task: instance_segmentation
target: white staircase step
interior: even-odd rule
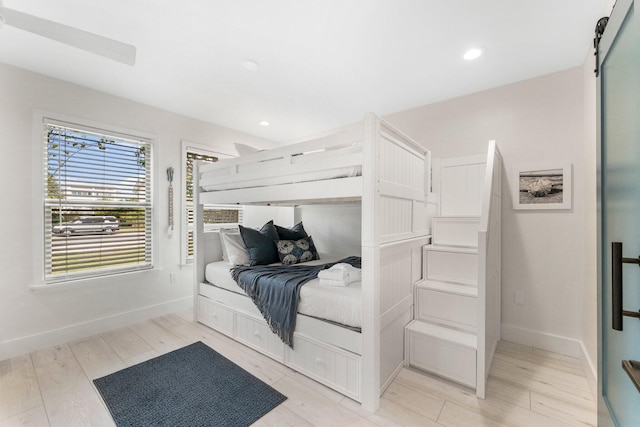
[[[478,254],[478,247],[465,247],[450,245],[445,245],[432,243],[428,245],[423,246],[423,249],[428,251],[441,252],[461,253],[468,254]]]
[[[417,333],[424,336],[428,336],[436,339],[471,349],[477,349],[477,338],[475,334],[462,331],[426,322],[417,321],[413,321],[405,328],[409,331]]]
[[[421,289],[425,289],[470,297],[478,297],[478,290],[477,286],[472,286],[456,283],[444,282],[433,280],[425,280],[418,282],[417,287]]]
[[[478,247],[478,241],[479,217],[461,216],[450,216],[442,217],[433,217],[432,226],[432,242],[436,245],[446,245],[466,247]]]
[[[423,278],[427,280],[460,284],[470,286],[477,286],[478,276],[478,253],[477,248],[468,248],[448,246],[430,245],[423,246]]]
[[[425,370],[475,389],[476,382],[477,337],[473,334],[460,331],[420,321],[413,321],[405,329],[406,341],[406,364]]]
[[[416,319],[438,325],[472,333],[476,333],[478,321],[478,311],[477,288],[462,285],[443,282],[422,280],[416,286],[416,296],[417,300],[416,313]]]

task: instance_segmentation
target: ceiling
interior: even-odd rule
[[[610,0],[232,0],[4,0],[4,6],[135,45],[138,51],[135,66],[128,66],[7,26],[0,30],[0,61],[70,82],[276,141],[287,141],[356,121],[367,111],[385,115],[581,65],[590,51],[595,25]],[[484,48],[484,54],[476,61],[465,61],[461,55],[474,45]],[[260,65],[251,72],[240,64],[249,59]],[[258,124],[269,120],[270,127]]]

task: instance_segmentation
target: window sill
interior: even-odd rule
[[[69,290],[89,286],[106,286],[118,283],[120,277],[136,274],[153,272],[161,270],[159,267],[135,271],[129,271],[111,274],[106,276],[88,277],[73,279],[49,284],[42,282],[30,284],[28,287],[33,293],[44,293]]]

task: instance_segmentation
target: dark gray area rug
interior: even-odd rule
[[[102,396],[117,426],[248,426],[284,401],[286,397],[201,342],[196,343],[95,380],[94,383]]]

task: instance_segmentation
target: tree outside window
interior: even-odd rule
[[[46,283],[52,283],[85,277],[100,276],[120,272],[152,268],[152,237],[151,170],[150,166],[151,141],[68,123],[45,119],[43,123],[43,146],[45,155],[44,182],[44,233],[45,255],[44,278]]]

